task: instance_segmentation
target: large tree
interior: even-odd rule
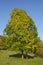
[[[28,52],[32,51],[31,52],[33,51],[33,53],[36,48],[37,41],[38,37],[37,29],[35,25],[33,20],[31,20],[33,19],[29,17],[31,16],[28,16],[26,12],[23,10],[17,9],[15,8],[10,15],[11,16],[7,25],[6,24],[6,28],[4,30],[5,34],[10,38],[10,43],[9,43],[11,47],[12,48],[18,50],[22,52],[22,59],[23,57],[23,52],[25,51],[27,55],[27,51]]]

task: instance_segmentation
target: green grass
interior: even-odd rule
[[[0,65],[43,65],[43,58],[36,57],[32,59],[33,58],[29,59],[25,59],[14,57],[9,57],[9,55],[11,55],[15,53],[14,51],[2,50],[0,50]]]

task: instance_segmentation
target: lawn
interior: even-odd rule
[[[11,56],[13,57],[9,56],[15,54],[15,52],[13,51],[4,50],[0,50],[0,65],[43,65],[43,58],[41,58],[37,57],[28,59],[24,59],[17,57]]]

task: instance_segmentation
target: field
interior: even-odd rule
[[[0,65],[43,65],[43,58],[35,57],[36,58],[24,59],[18,57],[14,57],[13,54],[16,52],[12,51],[4,50],[0,50]],[[11,55],[13,56],[10,56]]]

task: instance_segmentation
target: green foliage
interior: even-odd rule
[[[7,37],[1,35],[0,38],[0,46],[4,47],[5,42],[6,44],[6,39]]]
[[[39,46],[39,48],[43,48],[43,41],[40,41]]]
[[[1,36],[0,37],[0,46],[3,46],[3,44]]]
[[[11,48],[13,48],[13,49],[17,49],[17,50],[22,51],[22,50],[25,51],[25,52],[32,51],[32,48],[34,50],[34,48],[36,48],[37,47],[37,43],[38,41],[37,40],[38,39],[38,33],[37,33],[37,29],[32,19],[27,14],[24,10],[20,10],[20,9],[14,9],[10,15],[11,17],[7,25],[6,25],[6,28],[4,29],[4,31],[7,36],[11,38],[8,38],[9,41],[8,42],[10,45]],[[10,39],[10,40],[9,39]]]
[[[38,48],[36,54],[38,56],[43,58],[43,48]]]

